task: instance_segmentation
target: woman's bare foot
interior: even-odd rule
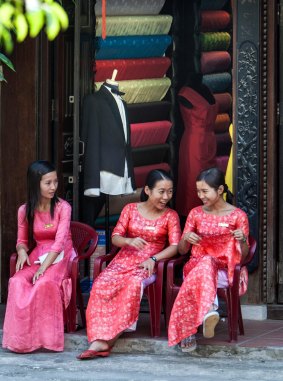
[[[89,350],[98,351],[96,352],[104,351],[108,351],[110,348],[109,343],[107,341],[101,340],[96,340],[92,342],[89,347]]]

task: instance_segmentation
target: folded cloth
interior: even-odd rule
[[[201,11],[201,32],[211,32],[218,31],[216,32],[222,31],[228,28],[231,22],[231,17],[229,13],[223,10],[205,10]]]
[[[131,15],[155,15],[159,14],[166,0],[122,0],[124,1],[118,0],[107,0],[107,11],[106,9],[107,16],[114,15],[126,15],[124,14]],[[96,16],[102,16],[102,0],[96,0],[95,8],[95,12]]]
[[[139,35],[155,35],[168,34],[172,23],[172,15],[128,15],[126,16],[107,16],[106,21],[106,30],[107,36],[116,36]],[[97,37],[102,35],[102,17],[97,16],[96,19],[96,35]]]
[[[138,79],[160,78],[164,76],[171,64],[170,58],[166,57],[154,57],[152,58],[124,59],[108,60],[98,60],[93,63],[93,70],[95,74],[95,82],[105,81],[107,78],[111,78],[114,69],[118,70],[116,81]]]
[[[166,50],[172,42],[172,37],[168,35],[144,35],[142,36],[109,36],[104,40],[100,37],[96,37],[95,42],[95,46],[96,50],[95,57],[96,60],[119,59],[144,58],[155,57],[162,57],[165,53]]]
[[[50,253],[46,253],[38,257],[38,260],[34,261],[34,264],[42,264],[48,255]],[[64,251],[60,252],[60,253],[53,262],[52,264],[55,264],[61,261],[64,257]]]

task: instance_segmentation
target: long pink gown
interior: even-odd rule
[[[209,310],[215,298],[217,290],[217,286],[218,270],[223,269],[227,270],[229,284],[233,284],[233,277],[235,265],[241,262],[241,251],[240,244],[231,234],[230,230],[242,229],[245,236],[249,236],[249,227],[247,215],[240,209],[236,208],[227,215],[222,216],[212,215],[204,212],[202,205],[191,210],[188,216],[184,230],[183,235],[189,232],[195,232],[202,237],[199,245],[192,245],[191,256],[184,268],[184,280],[174,303],[170,317],[168,333],[168,342],[169,346],[175,345],[183,339],[197,333],[198,326],[202,324],[204,316]]]
[[[163,250],[168,245],[178,245],[181,235],[180,231],[179,218],[176,212],[168,208],[160,218],[149,220],[145,218],[140,214],[136,203],[132,203],[124,207],[119,220],[113,232],[113,235],[117,234],[121,236],[132,237],[140,237],[146,240],[148,244],[142,251],[135,248],[128,246],[123,247],[107,267],[94,282],[91,292],[86,314],[87,322],[87,333],[89,342],[99,339],[106,340],[112,339],[137,321],[139,312],[142,280],[148,278],[148,271],[143,269],[139,268],[139,264],[147,259]]]
[[[66,201],[60,199],[55,208],[53,221],[49,212],[43,212],[35,211],[34,226],[33,232],[36,246],[29,256],[31,266],[26,265],[9,280],[9,288],[6,312],[4,323],[2,346],[15,352],[24,353],[33,351],[40,348],[44,348],[55,351],[63,351],[64,345],[63,302],[66,307],[70,301],[71,289],[71,283],[68,277],[68,265],[71,257],[75,255],[73,247],[70,229],[71,207]],[[38,257],[50,251],[59,253],[64,249],[64,256],[61,261],[50,266],[33,286],[32,281],[33,276],[39,267],[39,264],[34,264]],[[25,214],[25,204],[18,209],[18,235],[17,244],[24,244],[28,249],[28,226]]]

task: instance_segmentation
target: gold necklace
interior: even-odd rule
[[[49,211],[46,211],[42,210],[42,212],[50,214],[49,215],[49,221],[48,223],[44,223],[44,228],[47,229],[48,229],[54,226],[52,222],[51,221],[50,209]]]

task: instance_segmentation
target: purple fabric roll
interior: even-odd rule
[[[204,74],[217,73],[224,72],[229,70],[231,65],[231,58],[230,54],[226,51],[214,51],[210,52],[203,52],[201,55],[201,72]]]

